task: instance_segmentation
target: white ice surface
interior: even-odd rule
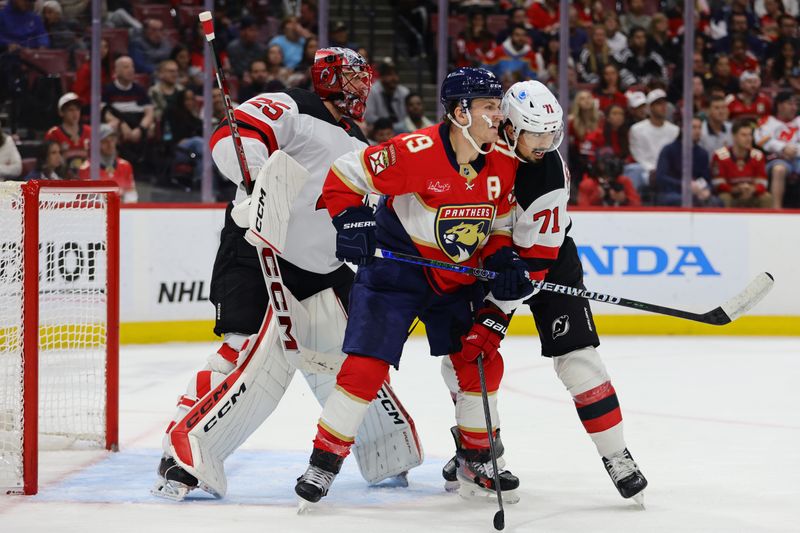
[[[506,531],[619,533],[695,531],[704,532],[800,531],[800,418],[796,396],[800,374],[800,339],[795,338],[605,337],[600,348],[621,402],[628,446],[651,484],[646,491],[646,512],[618,496],[549,361],[539,356],[538,340],[515,337],[505,340],[506,373],[499,404],[508,466],[521,480],[521,503],[506,508]],[[274,415],[228,463],[229,495],[219,502],[200,494],[183,504],[158,500],[148,494],[159,456],[162,432],[184,385],[215,345],[193,344],[123,347],[121,366],[121,452],[114,454],[102,452],[42,452],[40,464],[40,494],[33,497],[0,497],[0,532],[135,532],[139,533],[224,531],[261,532],[491,532],[495,504],[466,502],[443,492],[439,469],[453,451],[449,433],[453,408],[439,373],[438,360],[427,356],[425,341],[415,338],[408,343],[400,372],[392,373],[395,387],[414,419],[426,451],[426,464],[410,473],[410,488],[366,488],[350,458],[328,497],[308,516],[297,516],[293,480],[304,470],[320,409],[299,375]]]

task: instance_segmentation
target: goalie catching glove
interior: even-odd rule
[[[498,352],[500,343],[506,334],[509,323],[509,317],[501,311],[492,307],[484,307],[477,312],[475,322],[469,332],[461,338],[462,348],[457,355],[465,361],[470,362],[476,360],[479,355],[483,354],[485,360],[490,361]]]
[[[332,222],[337,231],[336,244],[336,257],[340,260],[363,266],[373,261],[377,244],[376,235],[376,224],[374,214],[371,208],[366,206],[356,206],[347,208],[333,218]]]

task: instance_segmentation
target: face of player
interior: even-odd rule
[[[517,145],[517,152],[522,158],[532,162],[537,161],[542,159],[547,151],[551,148],[555,140],[556,134],[555,132],[540,134],[532,133],[524,130],[520,135]]]
[[[500,122],[505,118],[500,108],[501,103],[501,99],[497,98],[475,98],[471,103],[469,110],[472,117],[472,124],[469,129],[469,132],[478,145],[495,142],[499,139],[498,130]]]

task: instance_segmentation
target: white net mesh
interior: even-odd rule
[[[22,303],[23,288],[21,254],[23,239],[22,208],[22,192],[20,186],[0,182],[0,488],[22,487],[22,440],[23,418],[22,393],[23,389],[22,354],[23,347],[22,338],[23,312]]]
[[[107,243],[107,205],[105,193],[42,190],[39,202],[39,397],[39,446],[43,449],[105,445],[106,417]],[[19,478],[22,404],[22,310],[22,241],[24,230],[19,192],[13,193],[14,184],[0,184],[0,226],[2,233],[0,272],[0,331],[5,332],[0,338],[1,408],[4,415],[0,420],[0,487],[8,487],[8,476]]]

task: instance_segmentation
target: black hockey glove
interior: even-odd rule
[[[372,209],[366,206],[349,207],[331,219],[337,231],[336,246],[336,254],[337,259],[359,265],[366,265],[373,261],[376,248],[376,223]]]
[[[489,280],[489,285],[492,295],[499,300],[521,300],[533,294],[533,286],[527,275],[527,265],[511,247],[503,247],[486,259],[484,266],[489,270],[495,271],[498,275],[493,279]]]

